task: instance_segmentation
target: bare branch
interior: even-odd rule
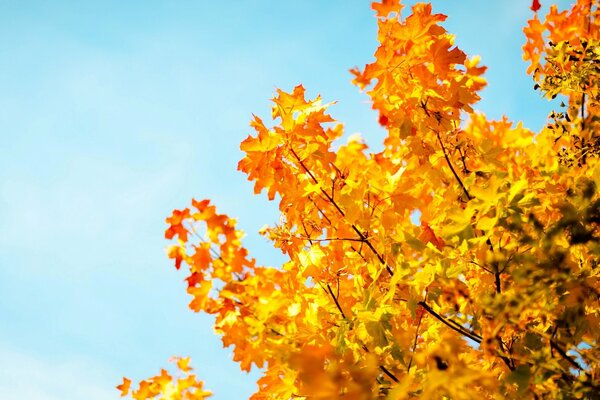
[[[436,312],[427,304],[423,301],[420,301],[418,304],[422,306],[426,311],[440,321],[453,330],[465,336],[479,344],[482,340],[481,336],[480,336],[456,323],[452,324],[445,318]]]
[[[344,312],[341,307],[337,298],[334,294],[329,284],[327,284],[327,288],[329,293],[334,301],[334,302],[340,313],[344,319],[348,319],[347,318]]]

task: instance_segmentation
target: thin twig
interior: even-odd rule
[[[581,365],[571,358],[554,340],[550,340],[550,343],[551,349],[556,350],[562,358],[569,362],[575,368],[580,371],[583,371],[584,369]]]
[[[401,382],[388,370],[383,366],[381,365],[379,365],[379,368],[389,377],[396,383],[397,383]]]
[[[417,303],[422,306],[425,310],[437,319],[452,329],[477,343],[481,343],[482,337],[470,331],[458,324],[453,325],[442,316],[437,313],[424,301]],[[361,242],[367,245],[375,255],[382,265],[384,265],[390,276],[395,275],[390,266],[386,263],[383,257],[374,247],[368,238],[353,224],[351,224],[352,229],[356,232],[359,237]],[[436,133],[439,140],[447,162],[466,195],[469,200],[472,198],[454,169],[448,157],[438,132]],[[305,172],[312,180],[315,184],[319,184],[319,182],[313,173],[307,167],[294,150],[290,148],[290,151],[294,156],[299,164]],[[342,217],[345,217],[345,213],[339,206],[322,187],[321,192],[336,209]],[[335,298],[329,286],[329,289],[335,300]],[[320,210],[323,216],[325,213]],[[341,313],[341,307],[338,307]]]
[[[453,325],[449,322],[443,317],[433,310],[429,305],[422,301],[421,300],[418,304],[422,306],[426,310],[433,316],[440,321],[453,330],[465,336],[479,344],[483,340],[479,335],[472,333],[468,332],[465,327]]]
[[[340,305],[338,300],[334,294],[329,284],[327,284],[327,288],[329,293],[334,301],[335,304],[343,318],[343,319],[347,319],[346,315],[345,314]]]
[[[388,266],[380,253],[376,250],[372,244],[364,234],[353,224],[351,224],[352,229],[356,232],[359,237],[371,250],[382,264],[385,265],[387,270],[390,275],[393,275],[393,272],[389,265]],[[319,184],[319,182],[314,175],[306,166],[294,150],[290,148],[291,153],[292,153],[304,171],[308,174],[315,184]],[[322,188],[319,188],[321,192],[343,217],[345,217],[345,213],[339,206],[335,200]]]
[[[481,265],[474,261],[471,261],[469,262],[479,267],[485,271],[491,274],[493,274],[493,272],[485,267]]]
[[[337,241],[342,241],[359,242],[363,242],[365,241],[359,238],[325,238],[317,239],[308,237],[296,236],[296,238],[301,239],[308,240],[312,242],[316,242]]]
[[[308,240],[310,245],[314,244],[313,243],[313,239],[311,239],[310,235],[309,235],[303,220],[301,220],[301,223],[306,236],[304,239]]]
[[[437,130],[433,132],[435,132],[443,152],[443,154],[448,165],[456,179],[466,195],[468,200],[470,200],[473,198],[468,191],[465,186],[461,179],[458,175],[453,166],[447,154],[446,148],[445,147],[442,141],[439,132]]]
[[[324,211],[320,209],[320,208],[316,203],[314,199],[310,196],[309,195],[309,200],[310,200],[321,215],[329,224],[331,224],[331,220],[328,217],[324,212]]]
[[[500,354],[498,355],[511,371],[514,371],[516,368],[515,364],[514,359],[511,358],[504,355],[509,352],[506,349],[506,347],[500,336],[497,336],[496,338],[500,345],[501,350],[504,354],[501,355]],[[511,345],[512,347],[512,343],[511,341]]]
[[[407,372],[409,372],[412,365],[413,359],[415,352],[417,344],[419,331],[422,319],[424,313],[422,311],[419,316],[418,321],[415,332],[415,335],[413,343],[411,352],[411,356],[407,367]],[[427,293],[425,293],[424,300],[422,301],[426,301],[427,295]]]

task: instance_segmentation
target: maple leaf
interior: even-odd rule
[[[437,236],[433,230],[428,224],[427,222],[421,221],[421,225],[422,231],[421,235],[418,237],[425,243],[432,243],[438,250],[442,251],[445,245],[444,240]]]
[[[190,209],[186,208],[182,210],[174,210],[171,217],[166,218],[166,223],[170,225],[168,229],[165,232],[165,238],[170,239],[177,235],[182,241],[187,241],[188,230],[183,226],[183,222],[185,219],[190,217]]]
[[[131,393],[131,397],[136,400],[171,399],[203,400],[212,396],[212,393],[203,389],[203,382],[198,380],[195,375],[189,373],[192,369],[189,365],[190,361],[189,357],[172,357],[169,361],[175,363],[180,375],[175,375],[171,374],[165,369],[161,369],[160,373],[147,379],[140,381],[138,388]],[[124,378],[124,384],[119,386],[125,385],[128,391],[131,382],[128,378]],[[122,396],[128,395],[128,392],[122,392]]]
[[[548,97],[564,95],[562,111],[550,114],[551,123],[537,133],[504,118],[494,121],[473,109],[486,82],[477,56],[469,57],[454,44],[454,36],[442,26],[447,16],[433,13],[431,4],[415,4],[410,15],[401,19],[402,4],[398,1],[384,0],[371,4],[377,15],[379,45],[373,61],[362,69],[353,69],[354,83],[367,92],[385,134],[381,148],[372,154],[360,135],[350,135],[345,143],[337,143],[344,132],[341,124],[333,120],[320,96],[308,100],[302,84],[289,91],[278,89],[272,101],[272,127],[254,115],[250,124],[254,132],[239,145],[245,155],[237,166],[254,184],[254,193],[267,192],[268,199],[279,203],[280,221],[259,231],[286,258],[281,266],[259,266],[243,243],[245,233],[236,228],[236,220],[218,212],[209,200],[193,200],[190,209],[175,210],[167,220],[166,237],[177,241],[166,250],[178,270],[185,264],[191,309],[215,316],[214,329],[243,371],[261,368],[255,400],[301,398],[329,399],[414,398],[587,398],[600,391],[597,382],[600,336],[598,259],[600,155],[597,61],[600,49],[597,1],[581,0],[562,13],[553,5],[544,20],[538,19],[539,1],[532,2],[533,15],[524,31],[527,41],[522,50],[538,89]],[[174,358],[177,374],[165,371],[142,381],[130,395],[135,399],[202,399],[210,395],[192,373],[189,358]],[[129,394],[126,377],[118,389]],[[421,224],[414,222],[418,210]]]
[[[121,397],[126,397],[124,396],[128,395],[130,389],[131,381],[130,379],[124,377],[123,380],[123,381],[120,385],[116,386],[117,389],[121,391]]]
[[[378,121],[381,126],[385,127],[387,126],[389,122],[389,118],[383,114],[381,114]]]
[[[541,8],[541,4],[539,0],[533,0],[530,9],[535,12],[536,12]]]
[[[179,270],[183,261],[186,256],[185,250],[182,244],[178,245],[173,245],[168,247],[167,250],[167,254],[169,258],[175,259],[175,267]]]
[[[190,302],[189,307],[192,311],[198,312],[205,309],[207,305],[209,300],[208,296],[210,291],[212,287],[212,281],[200,280],[196,281],[194,286],[189,286],[187,290],[189,294],[193,296],[193,300]]]
[[[193,369],[189,366],[191,360],[190,357],[175,357],[170,360],[171,361],[175,361],[177,366],[182,372],[187,373]]]
[[[404,7],[401,3],[401,0],[381,0],[381,2],[373,2],[371,6],[376,12],[377,17],[387,18],[393,11],[399,15]]]

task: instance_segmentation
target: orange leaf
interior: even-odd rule
[[[190,211],[187,207],[183,210],[173,210],[171,217],[166,218],[166,223],[171,225],[169,227],[165,232],[165,237],[168,239],[172,239],[176,234],[182,241],[187,241],[187,237],[188,233],[187,229],[182,225],[184,220],[190,217]]]
[[[180,269],[181,265],[182,262],[185,256],[185,249],[180,245],[172,245],[174,246],[169,246],[167,249],[167,254],[169,258],[175,259],[175,265],[176,269]]]
[[[381,17],[385,18],[389,16],[393,12],[397,12],[399,15],[404,6],[400,4],[401,0],[381,0],[381,3],[375,2],[372,3],[371,8],[376,11],[377,17]]]
[[[125,377],[123,377],[123,383],[115,387],[121,391],[121,397],[128,395],[130,389],[131,381],[131,380]]]
[[[422,221],[421,223],[422,231],[421,235],[418,237],[426,244],[430,242],[435,246],[441,251],[445,247],[445,242],[440,238],[436,236],[433,230],[427,223]]]

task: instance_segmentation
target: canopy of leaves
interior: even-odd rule
[[[254,190],[279,203],[280,223],[260,230],[288,259],[282,266],[261,266],[250,256],[234,219],[219,213],[208,200],[192,201],[192,207],[173,211],[165,237],[176,240],[167,251],[178,269],[186,264],[190,309],[215,315],[215,329],[242,369],[263,368],[254,399],[403,399],[600,398],[600,266],[600,112],[600,12],[598,0],[578,0],[570,10],[559,12],[554,5],[544,19],[538,18],[539,2],[533,4],[534,15],[524,30],[527,41],[522,50],[537,89],[550,98],[561,96],[563,108],[551,114],[548,126],[536,133],[506,119],[492,121],[472,109],[486,83],[478,57],[466,57],[442,25],[445,15],[434,13],[430,4],[416,4],[406,16],[399,0],[373,2],[379,29],[375,60],[361,69],[353,69],[354,83],[368,94],[386,132],[383,151],[373,153],[360,137],[352,136],[341,147],[331,144],[343,135],[343,126],[333,119],[321,98],[307,99],[301,84],[289,92],[278,90],[273,100],[272,123],[254,116],[251,125],[255,132],[240,144],[245,155],[237,167],[254,183]],[[208,395],[190,374],[175,381],[166,372],[141,383],[133,398],[196,399]],[[410,221],[415,210],[421,214],[420,226]],[[119,386],[126,396],[130,381]]]

